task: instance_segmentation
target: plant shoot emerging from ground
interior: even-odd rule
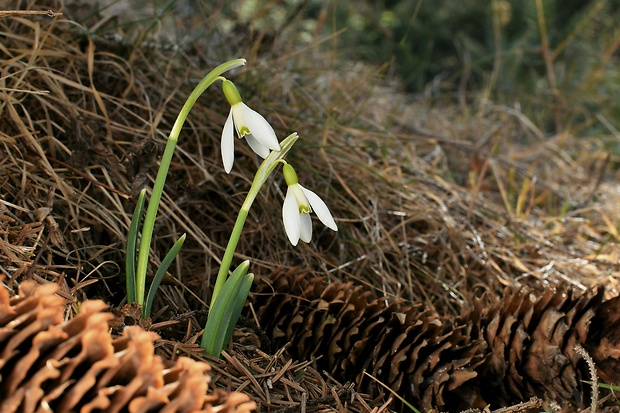
[[[127,301],[142,306],[142,317],[148,318],[151,312],[154,296],[168,268],[180,250],[185,239],[185,233],[181,236],[166,255],[157,271],[146,295],[146,276],[148,257],[155,221],[167,174],[181,129],[191,109],[201,94],[217,80],[222,81],[222,90],[231,108],[222,132],[221,151],[224,168],[228,174],[234,165],[234,132],[240,138],[245,138],[251,149],[264,160],[259,167],[232,230],[213,289],[209,314],[201,344],[208,354],[218,357],[229,340],[248,295],[254,278],[252,273],[248,273],[250,263],[246,260],[229,275],[233,257],[251,206],[268,178],[279,164],[284,164],[283,171],[288,188],[283,208],[284,226],[289,239],[294,246],[301,240],[309,243],[312,233],[312,223],[309,213],[313,210],[326,226],[337,232],[337,226],[325,203],[313,192],[299,185],[295,170],[283,159],[300,137],[295,132],[279,143],[274,130],[264,117],[244,104],[235,85],[221,74],[246,63],[244,59],[236,59],[222,64],[207,74],[190,95],[180,112],[169,136],[161,161],[146,213],[140,237],[138,235],[146,197],[146,188],[140,192],[128,233],[126,267],[127,289]]]

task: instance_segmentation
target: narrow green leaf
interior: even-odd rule
[[[242,277],[242,279],[234,297],[231,303],[231,308],[230,317],[227,330],[225,334],[223,344],[226,345],[230,339],[241,314],[246,301],[254,279],[254,275],[251,273]]]
[[[142,189],[139,194],[130,225],[127,238],[126,257],[126,286],[127,302],[132,303],[136,301],[136,253],[138,233],[139,229],[138,229],[141,219],[145,201],[146,189]]]
[[[143,318],[148,318],[150,315],[155,295],[166,272],[177,255],[181,248],[186,238],[186,234],[183,234],[175,243],[166,255],[156,273],[150,286],[143,309]]]
[[[602,383],[598,383],[598,387],[611,390],[614,391],[620,391],[620,386],[611,385],[611,384]],[[587,384],[591,385],[594,383],[591,381],[582,380],[582,382]]]
[[[254,278],[252,274],[247,274],[250,262],[246,260],[238,266],[230,277],[226,281],[211,308],[201,342],[201,347],[205,349],[207,353],[218,358],[222,349],[227,342],[227,335],[230,329],[229,326],[233,318],[237,320],[240,314],[241,308],[238,309],[238,313],[235,318],[234,309],[239,306],[236,301],[240,288],[245,288],[249,278],[249,285]]]

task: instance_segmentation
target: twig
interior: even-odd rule
[[[306,403],[304,407],[309,406],[315,407],[313,406],[329,405],[335,401],[336,397],[341,398],[346,395],[350,394],[354,386],[354,383],[346,383],[342,388],[335,392],[326,396],[309,401],[305,402]],[[290,413],[299,412],[301,406],[297,404],[276,411],[273,413]],[[303,396],[307,393],[302,393],[302,406],[304,402]]]
[[[63,14],[60,12],[56,12],[50,9],[45,11],[27,10],[0,10],[0,18],[17,16],[30,15],[46,15],[50,17],[57,17]]]
[[[504,407],[496,410],[490,411],[487,406],[485,409],[475,408],[468,409],[460,412],[461,413],[500,413],[514,413],[528,411],[532,409],[539,409],[543,407],[542,402],[538,397],[532,397],[529,401],[523,402],[510,406]]]
[[[492,413],[514,413],[519,412],[528,411],[532,409],[539,409],[543,407],[540,399],[536,397],[532,397],[529,401],[520,403],[515,405],[502,408],[492,411]]]

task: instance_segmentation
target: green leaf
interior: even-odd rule
[[[220,355],[222,348],[226,345],[232,334],[235,325],[239,317],[254,278],[253,274],[247,274],[250,262],[246,260],[238,266],[230,277],[225,282],[210,311],[201,343],[201,347],[205,349],[208,354],[217,357]]]
[[[136,253],[138,233],[138,229],[142,215],[145,199],[146,189],[142,189],[139,194],[130,225],[127,238],[126,257],[126,286],[127,302],[132,303],[136,301]]]
[[[223,344],[225,345],[230,339],[241,314],[246,301],[254,279],[254,277],[252,273],[243,276],[240,285],[236,292],[236,294],[232,301],[231,315],[225,335]]]
[[[155,295],[166,272],[177,255],[181,248],[186,238],[186,234],[183,234],[175,243],[166,255],[156,273],[150,286],[143,309],[143,318],[148,318],[150,315]]]
[[[598,387],[611,390],[614,391],[620,391],[620,386],[611,385],[611,384],[602,383],[598,383]],[[587,384],[591,385],[594,383],[591,381],[582,380],[582,382]]]

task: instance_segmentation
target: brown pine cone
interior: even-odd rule
[[[577,343],[587,349],[597,361],[601,377],[610,382],[618,382],[620,298],[604,301],[602,289],[586,294],[549,290],[536,299],[525,290],[507,290],[501,301],[486,297],[475,300],[471,309],[458,318],[443,317],[419,305],[374,296],[361,287],[337,281],[327,282],[321,278],[306,279],[305,274],[276,274],[270,283],[258,279],[252,300],[262,327],[278,347],[290,342],[290,354],[301,359],[316,358],[317,369],[327,371],[339,380],[359,382],[361,390],[376,395],[385,391],[375,381],[364,375],[364,370],[421,410],[458,411],[472,407],[483,408],[488,405],[495,408],[511,405],[536,396],[568,405],[579,406],[583,404],[582,395],[588,393],[580,381],[589,379],[587,365],[574,350]]]
[[[210,365],[182,357],[167,367],[164,360],[154,354],[153,341],[158,337],[137,327],[126,327],[122,337],[113,339],[109,332],[110,313],[102,311],[107,307],[102,301],[94,300],[81,303],[79,314],[64,322],[65,300],[54,293],[59,289],[55,284],[38,285],[30,280],[21,284],[18,296],[10,298],[6,290],[0,286],[0,411],[4,413],[53,411],[60,412],[116,412],[120,411],[139,412],[249,412],[257,408],[247,395],[210,389]]]

